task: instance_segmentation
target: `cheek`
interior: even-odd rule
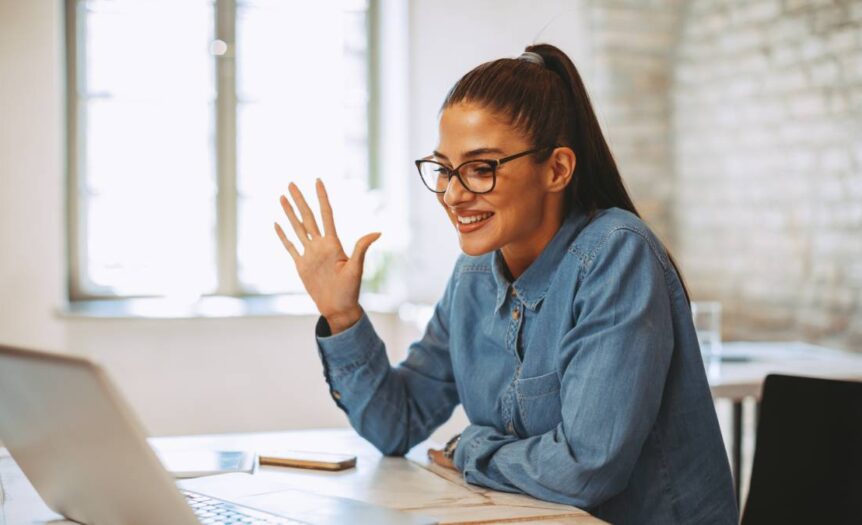
[[[493,205],[507,220],[524,221],[528,222],[533,217],[539,216],[543,201],[543,194],[538,190],[537,186],[528,184],[510,185],[505,192],[501,192],[493,197]]]
[[[534,231],[541,226],[543,214],[542,209],[543,201],[534,194],[518,195],[518,198],[506,204],[505,208],[501,208],[502,212],[498,214],[500,219],[499,226],[502,234],[511,240],[522,238],[529,235]]]

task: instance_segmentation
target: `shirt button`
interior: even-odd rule
[[[332,397],[336,400],[340,400],[341,398],[341,393],[335,390],[332,390],[331,393]]]
[[[510,434],[514,434],[514,428],[512,422],[509,422],[507,425],[507,430]]]
[[[511,292],[511,296],[513,297],[517,297],[517,293],[516,289],[512,288]]]
[[[520,316],[520,312],[518,309],[514,309],[512,313],[512,319],[514,320],[518,320]]]

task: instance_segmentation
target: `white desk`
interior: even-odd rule
[[[713,360],[705,364],[713,397],[740,401],[749,397],[760,398],[762,385],[766,376],[770,374],[780,374],[848,380],[862,380],[862,353],[851,353],[799,342],[725,342],[722,349],[723,361]]]
[[[525,496],[498,492],[464,483],[458,473],[429,463],[426,456],[427,443],[415,447],[406,459],[382,457],[374,448],[351,430],[312,430],[287,432],[183,437],[152,439],[158,449],[206,448],[228,450],[292,449],[317,451],[348,452],[358,457],[356,468],[340,472],[328,472],[263,466],[255,475],[275,478],[298,489],[318,494],[346,497],[434,517],[442,523],[505,523],[509,522],[542,524],[596,524],[604,522],[577,508],[544,502]],[[55,525],[70,523],[48,509],[4,448],[0,450],[0,493],[5,492],[5,498],[0,494],[0,525],[48,523]]]
[[[757,402],[758,412],[763,382],[768,374],[779,374],[858,381],[862,381],[862,353],[845,352],[800,342],[724,342],[722,350],[722,359],[713,359],[705,363],[713,399],[729,399],[734,404],[731,425],[732,441],[731,463],[736,483],[737,500],[740,500],[740,478],[743,434],[742,415],[742,403],[747,398],[754,398]]]

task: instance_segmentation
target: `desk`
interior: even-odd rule
[[[531,523],[544,525],[559,524],[599,524],[604,522],[577,508],[545,502],[525,496],[498,492],[464,483],[458,473],[429,463],[425,454],[430,444],[426,442],[414,448],[406,458],[383,457],[368,443],[350,429],[283,432],[163,438],[151,439],[152,444],[160,450],[175,450],[201,448],[229,450],[299,450],[347,452],[358,456],[356,468],[340,472],[327,472],[275,467],[261,467],[256,475],[276,479],[298,489],[318,494],[345,497],[434,517],[442,523]],[[44,504],[5,449],[0,449],[0,525],[17,525],[23,523],[48,523],[59,525],[73,522],[64,521]]]
[[[726,399],[731,401],[733,406],[731,427],[732,441],[731,463],[736,483],[737,501],[741,500],[741,464],[743,432],[742,417],[742,403],[747,398],[754,398],[757,402],[755,416],[756,420],[763,383],[767,375],[776,373],[780,374],[845,380],[862,381],[862,354],[840,351],[800,342],[724,342],[722,349],[722,359],[713,359],[705,362],[711,391],[714,399]]]

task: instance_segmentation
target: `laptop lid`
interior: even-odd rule
[[[190,525],[199,523],[172,480],[147,442],[142,427],[101,368],[86,359],[0,345],[0,438],[36,490],[51,509],[74,520],[92,524],[147,523]]]

